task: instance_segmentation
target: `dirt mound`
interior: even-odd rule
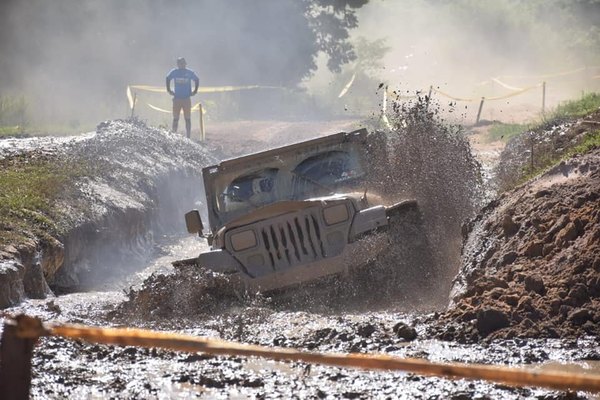
[[[128,294],[128,300],[121,304],[115,316],[126,318],[135,318],[141,320],[152,320],[164,318],[180,318],[190,316],[201,317],[214,312],[219,309],[228,309],[236,302],[240,301],[234,290],[233,286],[226,275],[193,266],[179,266],[172,273],[164,274],[154,274],[144,281],[143,285],[137,289],[131,289]]]
[[[473,341],[482,338],[545,337],[575,337],[600,334],[600,199],[600,148],[583,155],[579,155],[555,167],[535,180],[504,194],[486,207],[465,229],[466,239],[463,250],[463,264],[453,289],[453,303],[448,311],[442,315],[433,333],[442,338],[450,340]]]
[[[0,308],[17,303],[24,297],[43,298],[48,294],[46,282],[57,292],[117,283],[123,276],[144,265],[153,250],[155,234],[185,230],[182,215],[202,197],[200,170],[215,161],[212,155],[202,146],[170,132],[150,127],[137,120],[102,122],[94,133],[64,138],[46,138],[14,139],[0,142],[0,162],[8,167],[36,162],[65,169],[77,169],[78,173],[66,174],[64,188],[56,198],[47,199],[52,202],[50,211],[43,215],[36,211],[21,234],[28,240],[18,243],[8,243],[0,252],[0,286],[10,291],[9,295],[0,297]],[[50,221],[56,229],[36,229],[36,221],[43,217],[42,221]]]

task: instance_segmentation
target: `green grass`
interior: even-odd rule
[[[79,165],[59,163],[54,160],[13,160],[9,163],[5,162],[0,171],[0,244],[5,244],[24,237],[27,231],[41,236],[60,233],[57,225],[54,221],[57,216],[57,200],[69,195],[75,181],[86,174],[85,168]]]
[[[591,113],[599,109],[600,107],[600,93],[590,93],[585,95],[579,100],[568,101],[558,106],[552,113],[554,117],[582,117]]]
[[[577,154],[582,154],[594,149],[600,148],[600,129],[594,131],[587,134],[582,142],[569,150],[563,158],[567,158]]]
[[[600,130],[595,130],[586,134],[584,140],[561,155],[553,154],[546,154],[540,159],[536,160],[535,167],[532,172],[530,166],[524,166],[522,176],[517,183],[517,186],[547,171],[561,162],[570,158],[578,154],[583,154],[594,149],[600,148]]]
[[[0,126],[0,138],[5,137],[9,137],[22,136],[24,131],[22,127],[18,126]]]
[[[507,142],[511,138],[517,135],[530,129],[531,125],[527,124],[517,124],[513,123],[509,124],[501,123],[494,123],[491,127],[487,136],[486,139],[489,142],[500,141]]]

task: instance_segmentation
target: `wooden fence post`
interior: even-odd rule
[[[481,100],[478,111],[476,121],[476,125],[479,123],[482,110],[483,105],[485,100],[485,97],[482,97]]]
[[[546,112],[545,111],[546,97],[546,82],[544,81],[542,85],[543,90],[542,97],[542,113]]]
[[[15,400],[28,399],[31,385],[31,362],[34,346],[37,340],[32,338],[19,338],[17,335],[17,325],[12,321],[4,321],[3,330],[0,346],[0,397],[6,400]]]
[[[530,135],[530,166],[531,174],[535,173],[534,172],[534,135],[533,130]]]
[[[200,131],[201,141],[205,141],[206,138],[205,135],[204,121],[203,114],[203,108],[201,103],[199,103],[199,123]]]

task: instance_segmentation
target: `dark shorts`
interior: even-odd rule
[[[185,120],[186,119],[190,119],[191,109],[191,98],[180,99],[174,98],[173,99],[173,118],[178,120],[181,110],[183,110]]]

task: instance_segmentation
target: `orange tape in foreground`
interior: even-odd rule
[[[320,353],[244,344],[216,339],[189,336],[175,333],[153,331],[140,329],[118,328],[103,328],[64,324],[60,325],[46,326],[38,319],[20,315],[17,319],[20,337],[31,338],[48,335],[103,344],[144,347],[191,352],[200,352],[216,355],[252,356],[284,361],[291,361],[313,363],[341,367],[348,367],[378,370],[393,370],[409,372],[425,375],[461,379],[485,380],[515,386],[534,386],[560,390],[600,392],[600,375],[535,371],[499,366],[437,363],[419,359],[406,359],[380,354],[350,354]]]

